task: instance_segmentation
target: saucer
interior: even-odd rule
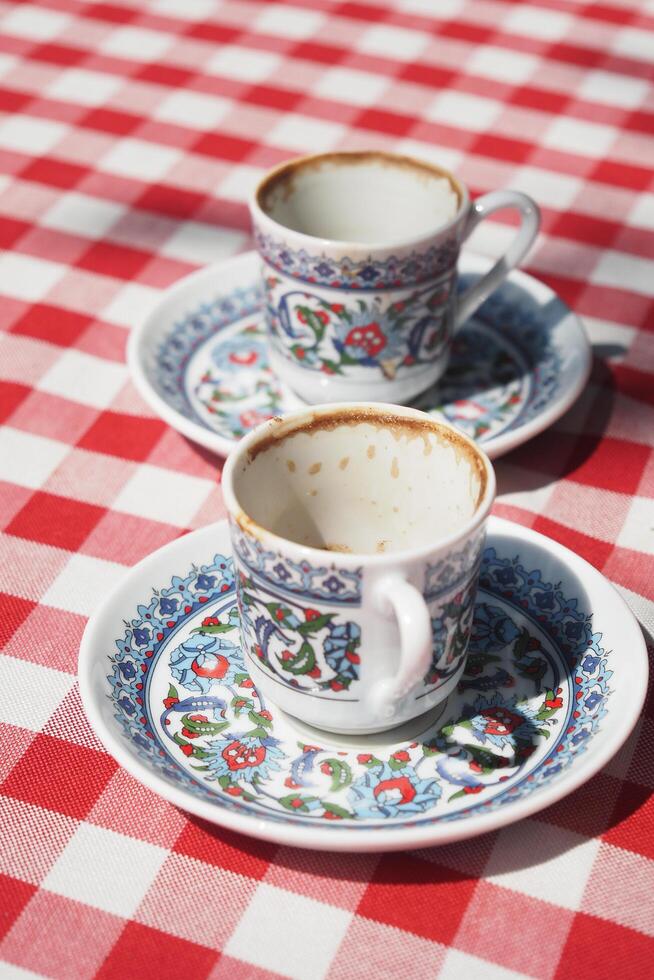
[[[300,847],[363,852],[423,847],[459,840],[499,828],[547,807],[581,785],[607,763],[632,731],[643,705],[648,673],[645,644],[638,624],[617,592],[596,570],[564,547],[530,530],[492,517],[480,577],[469,659],[457,691],[431,715],[381,735],[338,737],[301,725],[264,700],[254,687],[241,651],[228,527],[225,521],[189,534],[157,551],[134,567],[87,624],[80,653],[80,686],[86,715],[106,748],[129,773],[170,802],[213,823],[260,838]]]
[[[134,382],[145,400],[160,417],[187,437],[221,455],[226,455],[242,435],[264,420],[306,404],[277,379],[269,364],[259,281],[258,255],[252,251],[193,273],[166,291],[144,322],[132,332],[128,347],[128,362]],[[522,272],[513,272],[456,335],[447,374],[412,404],[437,418],[446,418],[479,442],[491,458],[504,454],[551,425],[572,405],[587,382],[591,361],[590,347],[580,320],[548,287]],[[460,263],[459,287],[463,288],[489,268],[489,260],[464,254]]]

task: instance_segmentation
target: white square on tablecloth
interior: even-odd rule
[[[125,206],[117,203],[73,191],[61,195],[39,220],[40,225],[93,239],[102,239],[106,233],[126,212]]]
[[[98,165],[100,169],[119,175],[139,179],[149,183],[160,179],[168,172],[181,157],[181,152],[174,148],[152,144],[139,139],[126,138],[118,141],[106,155],[100,160]]]
[[[42,887],[60,895],[126,918],[131,917],[154,880],[168,853],[166,849],[128,837],[107,829],[84,823],[77,830],[45,878]]]
[[[0,689],[11,694],[0,699],[0,722],[38,732],[42,729],[75,683],[74,676],[43,666],[9,656],[0,655]]]
[[[172,42],[170,34],[151,30],[139,27],[125,26],[115,30],[99,43],[98,49],[102,54],[125,58],[130,58],[140,62],[157,60],[170,46]]]
[[[654,555],[654,499],[636,496],[632,500],[624,523],[616,542],[619,546]]]
[[[162,101],[153,112],[153,117],[160,120],[202,130],[211,130],[232,110],[233,104],[230,100],[202,93],[179,90],[174,92]]]
[[[193,21],[206,20],[216,13],[216,0],[149,0],[149,8],[159,14],[171,16],[184,20]]]
[[[652,63],[652,33],[648,30],[631,27],[625,27],[616,32],[611,48],[614,53],[630,58],[639,59]]]
[[[101,311],[102,318],[118,325],[131,328],[141,321],[159,299],[161,295],[160,290],[137,283],[126,283],[112,299],[108,305]]]
[[[24,4],[11,10],[2,18],[2,29],[3,33],[29,38],[36,41],[46,41],[51,40],[60,34],[70,23],[71,19],[70,15],[28,4]]]
[[[255,167],[245,164],[233,166],[223,181],[217,186],[216,191],[218,196],[232,200],[245,201],[261,179],[265,172],[263,168]]]
[[[364,34],[356,42],[356,51],[375,56],[386,57],[396,61],[405,61],[410,62],[417,59],[430,42],[430,35],[426,32],[408,29],[391,25],[378,24],[366,29]]]
[[[520,507],[532,513],[545,515],[548,502],[555,489],[555,482],[543,484],[543,475],[539,473],[512,463],[508,460],[497,461],[496,468],[498,483],[498,503]]]
[[[388,78],[367,72],[341,67],[335,67],[327,70],[313,87],[311,91],[313,95],[328,99],[332,99],[354,105],[361,106],[375,105],[391,82]]]
[[[513,171],[510,180],[511,189],[519,190],[534,197],[539,205],[552,207],[560,211],[565,211],[570,207],[583,187],[582,180],[569,175],[558,174],[535,167],[527,165]]]
[[[503,110],[503,104],[497,101],[458,91],[451,90],[442,92],[430,103],[425,107],[422,113],[425,119],[451,124],[465,130],[482,131],[488,130]]]
[[[252,22],[251,29],[259,33],[266,33],[280,36],[286,39],[300,40],[315,36],[325,19],[324,13],[269,2],[264,5],[262,12]]]
[[[38,302],[49,292],[51,288],[63,278],[66,273],[66,266],[58,263],[18,253],[5,252],[0,254],[0,282],[2,286],[2,292],[6,295],[32,302]]]
[[[0,126],[0,148],[36,156],[48,153],[69,131],[69,127],[62,123],[46,119],[33,118],[17,113],[5,119]]]
[[[124,364],[104,359],[72,349],[67,349],[39,381],[37,386],[40,390],[97,408],[106,408],[113,400],[127,379],[127,370]]]
[[[10,964],[0,958],[0,974],[4,980],[43,980],[43,974],[36,973],[30,970]]]
[[[632,78],[613,72],[597,70],[586,72],[577,93],[582,98],[627,108],[636,108],[643,104],[647,98],[650,88],[649,83],[643,79]]]
[[[182,527],[187,525],[214,487],[213,481],[162,468],[148,464],[142,464],[123,488],[113,503],[112,509]]]
[[[203,70],[208,73],[213,73],[246,82],[261,82],[269,78],[276,72],[282,61],[281,56],[272,52],[256,50],[234,45],[226,45],[217,50],[206,63]]]
[[[49,588],[41,598],[40,603],[70,612],[88,616],[95,612],[108,593],[125,574],[125,567],[117,563],[81,554],[73,554]]]
[[[583,156],[598,158],[604,157],[615,141],[619,131],[613,127],[570,117],[559,117],[546,129],[543,135],[543,145],[568,153],[577,153]]]
[[[465,69],[467,74],[486,76],[500,81],[519,85],[533,77],[542,62],[537,56],[515,51],[509,52],[505,49],[491,45],[480,45],[472,53],[466,62]]]
[[[550,9],[540,9],[531,5],[518,5],[513,7],[508,15],[501,18],[500,23],[501,30],[547,41],[554,41],[559,40],[569,34],[574,21],[574,16]],[[507,53],[508,58],[513,57],[513,52]]]
[[[606,286],[613,286],[620,289],[637,292],[650,296],[654,296],[654,262],[652,258],[642,258],[635,255],[606,248],[601,254],[597,264],[591,273],[590,278],[591,282]]]
[[[57,99],[90,106],[99,106],[106,102],[125,82],[123,78],[99,72],[76,68],[72,68],[61,72],[53,83],[47,87],[46,93],[49,98]]]
[[[484,879],[492,883],[571,910],[579,910],[584,890],[600,846],[600,839],[592,839],[543,821],[528,819],[500,831],[484,871]]]
[[[245,233],[226,228],[193,221],[183,222],[168,240],[163,245],[160,250],[161,254],[200,264],[208,264],[222,258],[233,255],[247,240]]]
[[[5,53],[0,53],[0,78],[14,69],[19,63],[19,59],[15,56]]]
[[[268,132],[266,140],[269,145],[281,147],[303,153],[314,153],[332,150],[342,138],[345,132],[345,126],[333,122],[311,118],[303,115],[289,113],[282,118],[279,123]]]
[[[438,980],[527,980],[526,975],[453,948],[447,951],[442,967],[438,975]]]
[[[225,953],[251,964],[292,977],[300,977],[304,980],[321,980],[326,974],[350,923],[352,913],[267,884],[261,883],[224,949]],[[288,941],[289,930],[292,924],[292,941]]]
[[[634,204],[627,217],[627,223],[636,226],[654,230],[654,193],[645,192],[639,195]]]
[[[70,446],[54,440],[15,429],[5,425],[0,428],[0,479],[34,489],[41,488],[50,475],[70,451]]]
[[[426,0],[396,0],[395,5],[396,9],[406,12],[414,13],[423,15],[428,12],[429,16],[444,20],[455,18],[464,8],[467,4],[468,0],[440,0],[436,3],[430,4],[428,9],[426,5]]]

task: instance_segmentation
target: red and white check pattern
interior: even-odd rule
[[[582,554],[618,586],[649,631],[654,630],[654,342],[651,331],[654,285],[653,89],[654,5],[644,0],[287,0],[286,4],[253,0],[46,0],[30,3],[0,1],[0,325],[0,763],[0,975],[4,978],[272,978],[394,978],[464,980],[645,978],[654,976],[654,708],[651,702],[636,734],[609,767],[576,794],[529,821],[464,844],[404,855],[334,857],[250,841],[191,820],[128,777],[100,747],[82,714],[75,677],[77,650],[86,619],[126,568],[162,544],[223,515],[217,460],[154,419],[128,381],[124,358],[126,336],[162,290],[190,270],[247,246],[246,194],[263,170],[297,152],[382,147],[416,154],[456,168],[475,194],[506,185],[532,193],[544,210],[544,227],[527,269],[554,287],[584,318],[597,353],[591,383],[560,424],[500,462],[497,513],[547,533]],[[485,223],[472,246],[496,254],[512,232],[509,224]]]

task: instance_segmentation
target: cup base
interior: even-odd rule
[[[379,747],[389,744],[395,744],[399,741],[414,741],[435,725],[447,707],[449,694],[443,701],[417,717],[390,728],[383,728],[366,731],[355,730],[350,732],[341,730],[335,731],[329,728],[320,728],[313,726],[278,708],[279,712],[287,718],[289,722],[299,734],[303,734],[308,742],[316,742],[326,735],[333,746],[347,748],[370,747]]]
[[[429,388],[445,373],[449,361],[449,349],[435,362],[418,371],[411,370],[410,375],[393,380],[369,380],[359,377],[346,380],[294,365],[276,351],[271,344],[269,351],[269,362],[274,373],[291,388],[293,392],[309,404],[321,404],[348,401],[367,401],[397,404],[407,404]]]

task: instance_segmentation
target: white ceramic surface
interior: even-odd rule
[[[400,850],[449,843],[503,827],[557,802],[596,774],[622,746],[640,715],[647,687],[647,656],[641,629],[617,592],[593,567],[557,543],[510,522],[491,517],[473,630],[473,646],[466,675],[437,718],[417,720],[411,729],[366,737],[337,738],[297,724],[264,702],[245,672],[240,651],[228,528],[225,522],[193,532],[155,552],[128,572],[87,624],[80,653],[79,676],[83,705],[92,726],[110,754],[139,781],[175,805],[220,826],[286,845],[340,851]]]
[[[453,335],[524,257],[537,236],[540,220],[537,204],[524,193],[508,190],[492,192],[472,201],[460,179],[441,168],[407,157],[373,151],[328,153],[299,158],[276,167],[264,176],[249,201],[256,242],[262,261],[262,284],[266,297],[264,313],[268,330],[271,366],[299,397],[313,404],[351,400],[406,403],[434,384],[447,368]],[[456,288],[459,248],[486,216],[506,209],[518,211],[520,226],[506,251],[484,276],[459,295]]]
[[[495,477],[488,457],[468,437],[414,409],[367,403],[347,403],[306,409],[264,423],[243,439],[227,459],[222,476],[222,490],[229,515],[241,618],[241,635],[249,672],[261,692],[294,717],[334,733],[370,733],[397,726],[437,706],[455,686],[464,668],[487,517],[495,495]],[[330,669],[338,665],[335,685]]]

